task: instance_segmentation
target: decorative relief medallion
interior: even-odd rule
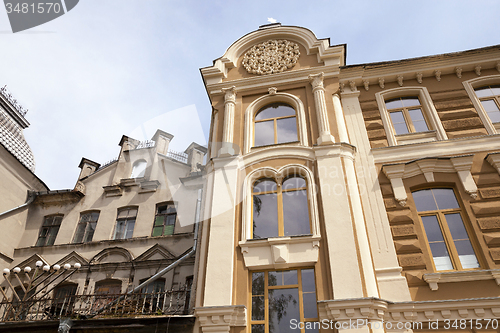
[[[252,74],[256,74],[260,75],[264,74],[279,73],[289,69],[293,68],[300,56],[299,47],[297,43],[285,40],[270,40],[265,42],[255,45],[248,51],[245,53],[242,64],[247,71]]]

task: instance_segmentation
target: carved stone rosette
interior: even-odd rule
[[[243,67],[250,73],[259,75],[275,73],[279,73],[289,69],[293,68],[300,56],[299,47],[296,43],[286,40],[268,40],[268,41],[255,45],[245,53],[242,63]]]

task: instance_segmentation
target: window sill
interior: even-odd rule
[[[436,131],[424,131],[426,132],[408,133],[409,134],[396,135],[395,137],[398,144],[410,144],[415,143],[428,142],[437,141],[437,136]]]
[[[311,265],[317,262],[319,253],[320,240],[319,236],[296,236],[292,237],[281,237],[264,239],[246,240],[239,242],[239,245],[244,258],[245,267],[252,269],[283,268],[290,267],[297,267],[307,265]]]
[[[459,271],[436,273],[428,273],[423,275],[423,279],[429,284],[429,288],[434,291],[438,290],[438,283],[461,282],[470,281],[489,280],[494,279],[500,287],[500,269],[493,269],[491,270],[475,270]]]

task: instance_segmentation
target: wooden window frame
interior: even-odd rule
[[[386,99],[385,103],[397,100],[401,100],[407,98],[416,98],[419,102],[419,104],[414,106],[408,107],[403,106],[402,108],[395,108],[391,109],[387,108],[389,116],[393,113],[398,112],[402,112],[404,120],[408,130],[408,133],[398,134],[397,133],[391,118],[392,127],[396,136],[404,135],[416,133],[422,133],[427,132],[432,130],[429,125],[429,122],[426,115],[421,102],[418,96],[410,95],[412,96],[406,96]],[[427,127],[427,131],[416,131],[413,122],[409,113],[410,110],[414,110],[419,109],[423,117]]]
[[[117,210],[117,217],[115,223],[115,227],[113,231],[113,240],[120,240],[133,238],[133,233],[135,229],[135,224],[137,220],[138,211],[138,207],[122,207]],[[134,227],[132,232],[132,236],[128,238],[126,236],[126,232],[128,224],[132,219],[128,216],[124,218],[120,218],[118,217],[121,211],[126,210],[132,210],[130,209],[134,209],[136,210],[136,214],[134,220]],[[126,221],[124,234],[124,238],[117,238],[116,235],[118,223],[120,221]]]
[[[470,270],[481,270],[482,263],[478,254],[477,247],[470,235],[473,234],[473,230],[469,225],[466,212],[455,188],[449,187],[442,187],[427,187],[414,190],[411,193],[423,190],[436,189],[448,189],[452,190],[459,206],[459,208],[445,209],[441,209],[429,211],[417,212],[419,220],[424,236],[426,249],[431,259],[432,267],[434,272],[448,272]],[[445,215],[451,214],[459,213],[468,237],[469,242],[470,242],[479,265],[477,268],[463,268],[458,255],[451,232],[446,221]],[[431,250],[430,245],[422,218],[426,216],[436,216],[449,256],[451,262],[454,268],[450,270],[437,270],[434,262],[434,258]]]
[[[77,223],[77,227],[73,239],[72,243],[84,243],[91,242],[95,233],[95,229],[90,240],[86,241],[85,240],[89,230],[89,224],[95,222],[97,227],[97,223],[99,219],[100,213],[100,211],[87,211],[81,213],[80,216],[79,222]],[[88,214],[92,214],[94,213],[98,213],[98,218],[94,221],[88,220],[90,221],[85,222],[81,222],[83,216]],[[83,232],[82,240],[77,242],[76,239],[78,235],[78,231],[79,227],[81,224],[85,224],[85,228]]]
[[[153,226],[151,236],[154,237],[159,237],[163,236],[172,235],[175,233],[175,226],[177,222],[177,208],[175,203],[173,202],[169,202],[165,203],[157,204],[156,209],[155,217],[153,222]],[[158,216],[165,216],[161,234],[162,235],[154,236],[153,235],[155,227],[160,227],[156,225],[155,226],[156,220]],[[165,235],[164,233],[165,231],[165,227],[169,225],[165,223],[168,221],[168,216],[173,216],[174,214],[175,216],[172,233],[170,234]],[[163,206],[167,206],[167,212],[163,214],[158,214],[158,209]],[[172,213],[172,212],[168,213],[168,206],[173,206],[175,210],[176,211]]]
[[[271,103],[266,105],[259,109],[259,110],[255,115],[253,121],[253,126],[254,126],[252,142],[252,148],[257,148],[276,145],[295,143],[299,142],[299,129],[297,121],[297,110],[290,105],[286,103],[278,102],[274,102],[276,103]],[[279,119],[287,119],[289,118],[295,118],[296,129],[297,139],[293,141],[278,143],[278,137],[277,132],[278,128],[277,124]],[[263,122],[267,122],[269,121],[273,121],[274,139],[274,143],[256,146],[255,143],[256,130],[255,129],[255,124]],[[269,107],[270,107],[274,104],[276,104],[289,107],[295,111],[294,115],[275,117],[257,120],[255,118],[263,111]]]
[[[249,281],[250,281],[249,288],[249,303],[248,308],[249,330],[251,333],[252,325],[265,325],[265,333],[269,333],[269,290],[297,288],[298,291],[300,319],[298,318],[301,323],[312,322],[319,322],[319,310],[317,309],[318,318],[305,318],[304,315],[302,277],[302,271],[312,269],[314,273],[314,280],[316,299],[316,303],[318,300],[318,290],[316,282],[316,270],[312,267],[302,267],[300,268],[276,269],[258,270],[249,272],[250,276]],[[268,277],[268,272],[282,272],[284,271],[297,271],[297,284],[273,286],[269,286]],[[264,296],[264,320],[252,320],[252,296]],[[253,295],[252,286],[253,279],[251,275],[255,273],[264,273],[264,295]],[[305,328],[296,331],[303,333],[305,332]]]
[[[62,223],[63,215],[57,215],[52,215],[44,216],[43,222],[41,227],[39,233],[35,246],[37,247],[48,246],[54,245],[59,230]],[[57,230],[55,234],[54,240],[52,244],[47,244],[47,240],[49,239],[48,235],[49,235],[51,230],[55,228],[57,228]],[[52,218],[58,218],[59,224],[57,224],[45,225],[46,220],[51,219]],[[44,236],[45,240],[43,244],[39,244],[40,238],[41,240],[43,230],[44,230],[46,229],[48,230],[46,236]]]
[[[481,104],[482,106],[482,101],[487,100],[494,100],[494,102],[499,110],[500,110],[500,93],[499,95],[495,95],[483,97],[477,97]],[[493,84],[482,85],[474,88],[474,90],[475,94],[477,90],[482,89],[487,87],[491,88],[493,86],[500,86],[500,84],[495,84],[491,83]],[[489,114],[485,109],[484,111],[490,120],[491,121],[491,118],[489,118]],[[495,122],[492,121],[492,122],[496,127],[500,122]]]
[[[311,221],[311,217],[309,197],[308,190],[308,183],[307,178],[299,174],[290,174],[282,179],[278,180],[274,178],[265,177],[259,178],[253,182],[252,189],[252,199],[254,195],[259,195],[277,193],[278,232],[278,237],[285,237],[284,232],[285,228],[284,223],[283,196],[282,197],[283,192],[287,192],[300,191],[304,190],[306,194],[307,198],[307,206],[308,210],[310,234],[312,234],[313,227]],[[274,181],[276,184],[276,191],[254,192],[254,188],[256,183],[265,179]],[[287,189],[284,190],[282,184],[287,180],[295,177],[299,177],[305,181],[306,186],[287,190]],[[252,225],[253,227],[253,208],[252,210],[251,217]],[[251,239],[253,239],[253,228],[251,228]],[[269,238],[270,237],[265,237],[261,239]]]

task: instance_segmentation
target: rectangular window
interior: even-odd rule
[[[479,88],[475,89],[476,94],[480,101],[486,113],[490,119],[492,123],[500,123],[500,85],[490,85]]]
[[[96,226],[99,216],[99,212],[90,212],[86,213],[82,213],[77,228],[73,241],[73,243],[84,243],[92,241]]]
[[[172,235],[174,232],[175,224],[177,215],[175,205],[172,203],[165,204],[159,205],[158,204],[154,224],[152,234],[152,236],[157,236]]]
[[[318,322],[317,301],[315,283],[314,269],[309,269],[302,269],[279,271],[271,271],[255,272],[251,273],[252,279],[251,310],[250,322],[251,324],[251,332],[267,333],[290,332],[291,319],[297,322]],[[306,332],[320,332],[317,330],[313,329]],[[296,330],[305,333],[307,330]]]
[[[62,216],[45,216],[43,224],[40,230],[39,236],[35,246],[46,246],[53,245],[55,241],[58,232],[62,221]]]
[[[137,214],[137,208],[125,208],[119,210],[118,213],[115,229],[113,239],[125,239],[132,238],[134,228]]]

